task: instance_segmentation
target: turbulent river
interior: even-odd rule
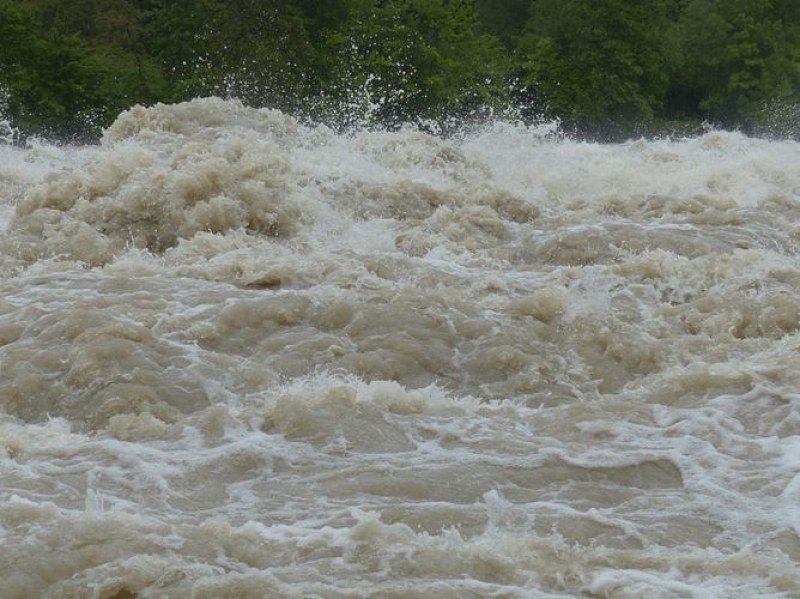
[[[715,130],[697,138],[606,145],[573,141],[544,130],[499,124],[450,140],[411,130],[338,134],[324,127],[306,127],[281,113],[208,98],[181,105],[134,109],[120,116],[98,146],[0,145],[0,598],[21,598],[395,598],[800,598],[800,145]]]

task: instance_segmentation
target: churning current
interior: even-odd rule
[[[800,584],[800,145],[717,131],[689,139],[600,144],[568,140],[548,130],[497,124],[453,140],[410,130],[338,134],[325,127],[306,127],[278,111],[248,109],[236,102],[206,99],[178,105],[135,108],[121,115],[96,147],[0,146],[0,595],[3,599],[304,598],[797,598]]]

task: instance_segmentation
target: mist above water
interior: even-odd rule
[[[449,140],[415,130],[335,132],[323,126],[308,127],[277,111],[249,109],[235,102],[207,99],[174,106],[137,107],[121,115],[97,147],[0,146],[1,295],[0,300],[0,596],[5,597],[661,597],[793,597],[800,588],[800,334],[800,168],[800,145],[717,131],[689,139],[600,144],[574,141],[541,129],[497,123]]]

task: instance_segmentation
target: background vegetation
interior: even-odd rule
[[[672,126],[689,127],[701,122],[797,135],[800,80],[800,1],[785,0],[0,0],[0,115],[27,132],[63,137],[93,137],[120,112],[136,103],[175,102],[202,95],[234,96],[253,106],[269,106],[342,128],[356,123],[395,127],[409,121],[439,130],[498,113],[525,119],[557,118],[576,131],[599,134],[665,130]]]

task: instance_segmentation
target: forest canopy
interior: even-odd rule
[[[238,98],[250,106],[279,108],[299,118],[320,121],[339,128],[359,124],[395,128],[407,122],[444,131],[457,124],[498,115],[521,119],[557,119],[578,131],[651,130],[702,123],[796,135],[798,131],[800,78],[800,2],[791,0],[313,0],[0,0],[0,116],[26,132],[69,138],[95,136],[122,111],[137,103],[174,102],[207,95]]]

